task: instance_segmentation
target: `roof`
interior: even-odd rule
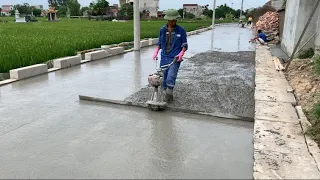
[[[12,7],[14,5],[2,5],[2,7]]]
[[[183,4],[183,6],[198,6],[198,4]]]

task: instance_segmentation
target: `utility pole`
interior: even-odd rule
[[[214,0],[213,4],[213,8],[212,21],[212,30],[211,45],[211,49],[213,52],[214,47],[213,43],[214,45],[214,34],[215,20],[215,14],[216,4],[216,0]]]
[[[244,0],[242,0],[241,8],[239,20],[241,21],[241,19],[243,11],[243,6]]]
[[[139,0],[134,0],[134,5],[133,3],[134,7],[134,49],[135,51],[139,51],[140,49],[140,13],[139,4]]]

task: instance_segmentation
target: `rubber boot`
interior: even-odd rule
[[[169,87],[166,91],[166,102],[169,103],[173,101],[173,89],[169,89]]]

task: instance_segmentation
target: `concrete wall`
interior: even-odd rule
[[[296,32],[297,20],[298,12],[299,6],[298,8],[299,2],[301,0],[289,0],[288,2],[287,0],[285,15],[285,20],[283,30],[283,32],[281,44],[283,50],[288,54],[292,54],[294,48]]]
[[[282,47],[285,52],[290,55],[292,54],[294,47],[299,39],[306,24],[316,3],[317,0],[289,0],[288,2],[287,0],[285,19],[283,35],[282,43]],[[314,18],[313,18],[300,44],[301,45],[303,44],[316,32],[319,8],[317,14]],[[307,49],[311,47],[313,48],[315,43],[315,38],[313,38],[303,49]]]
[[[320,12],[318,12],[317,28],[316,29],[317,32],[315,40],[315,55],[320,56]]]

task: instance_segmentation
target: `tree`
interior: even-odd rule
[[[123,5],[122,5],[118,14],[118,17],[121,19],[125,19],[132,20],[133,18],[133,5],[129,4],[131,3],[127,3]]]
[[[58,15],[61,16],[66,16],[68,12],[68,8],[69,9],[70,15],[75,16],[79,16],[80,14],[80,3],[79,5],[78,0],[48,0],[49,5],[52,5],[57,11],[58,9]]]
[[[195,15],[191,13],[186,12],[185,14],[185,18],[188,19],[194,19],[195,17]]]
[[[65,3],[67,3],[67,9],[68,7],[70,11],[70,15],[73,16],[79,16],[80,14],[80,6],[81,6],[78,2],[78,0],[69,0]]]
[[[42,10],[38,9],[34,8],[33,11],[33,15],[37,17],[40,17],[42,12],[40,11]]]
[[[90,10],[90,8],[88,7],[82,7],[80,10],[81,15],[83,15],[84,12]]]
[[[184,10],[183,9],[179,9],[178,11],[180,16],[183,17],[185,16],[183,16]]]
[[[94,2],[90,3],[90,6],[89,6],[93,11],[94,14],[99,15],[106,15],[106,14],[109,9],[109,2],[105,0],[97,0]]]

